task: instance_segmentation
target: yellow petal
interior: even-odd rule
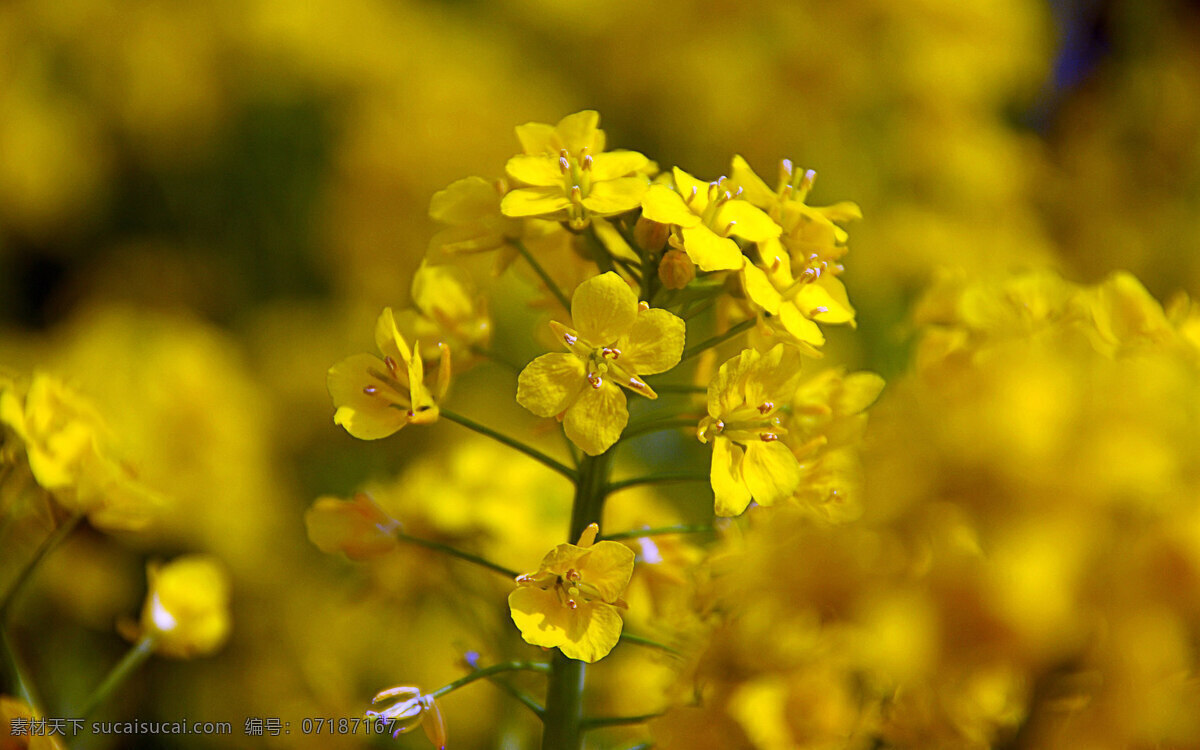
[[[610,603],[616,602],[627,587],[634,568],[635,555],[629,547],[614,541],[602,541],[589,547],[587,554],[580,559],[579,566],[582,581],[597,588],[602,599]]]
[[[745,349],[738,355],[722,364],[708,386],[707,395],[707,407],[709,415],[714,419],[719,419],[741,405],[744,400],[744,384],[749,372],[755,368],[762,356],[756,349]]]
[[[757,305],[771,314],[777,314],[782,298],[780,294],[771,283],[765,271],[748,261],[742,268],[742,280],[747,296]]]
[[[412,358],[412,352],[399,332],[392,309],[388,306],[382,312],[377,321],[375,329],[375,341],[378,348],[385,357],[390,357],[399,365],[404,365]]]
[[[643,154],[633,151],[618,150],[609,152],[594,154],[591,169],[593,181],[605,181],[633,174],[642,170],[646,167],[649,161]]]
[[[483,252],[498,248],[505,243],[504,233],[498,223],[478,222],[459,226],[452,226],[435,233],[431,238],[428,247],[431,252],[441,251],[449,254]]]
[[[549,154],[557,155],[562,146],[556,129],[550,124],[530,122],[515,128],[516,134],[525,154],[534,155]]]
[[[625,281],[615,273],[608,272],[587,280],[578,286],[572,298],[572,316],[575,327],[581,337],[595,346],[606,346],[612,344],[621,335],[631,329],[638,315],[638,303],[637,296]]]
[[[603,132],[598,130],[599,114],[593,110],[585,110],[564,117],[558,123],[555,129],[562,145],[571,155],[576,156],[584,148],[588,148],[593,154],[602,152],[604,148]]]
[[[551,353],[540,356],[528,364],[518,377],[517,402],[536,415],[542,417],[553,417],[565,411],[576,399],[581,391],[587,384],[584,364],[577,356],[565,353]]]
[[[593,456],[603,453],[617,441],[628,420],[628,414],[625,394],[615,384],[606,381],[598,388],[589,386],[582,389],[577,400],[567,409],[563,424],[566,435],[573,443],[586,453]]]
[[[589,193],[583,200],[584,207],[596,214],[603,216],[610,216],[634,209],[638,206],[647,190],[648,183],[645,177],[625,177],[594,183]]]
[[[731,200],[721,206],[714,224],[720,229],[732,224],[729,233],[750,241],[759,242],[780,236],[782,229],[762,210],[743,200]]]
[[[566,642],[571,625],[570,616],[572,612],[559,601],[557,593],[552,590],[543,590],[533,586],[518,586],[508,597],[511,618],[521,633],[524,640],[533,645],[548,648],[558,647]]]
[[[742,465],[742,474],[744,481],[755,501],[762,505],[771,505],[792,495],[798,486],[801,478],[799,463],[789,449],[780,441],[767,442],[757,441],[747,445]]]
[[[813,283],[801,285],[792,298],[798,308],[815,321],[831,324],[854,323],[855,311],[849,301],[844,285],[838,278],[826,275]]]
[[[701,181],[676,166],[672,171],[676,190],[682,196],[684,201],[690,210],[698,214],[703,212],[709,203],[709,183]]]
[[[752,204],[765,209],[774,203],[778,197],[768,186],[752,169],[743,157],[735,155],[732,161],[730,177],[735,186],[742,188],[744,197]]]
[[[485,216],[498,214],[500,197],[494,185],[480,177],[468,177],[456,181],[444,189],[435,193],[430,203],[429,214],[433,220],[448,224],[458,225],[476,221]]]
[[[682,319],[663,309],[654,308],[640,311],[628,333],[617,340],[616,347],[621,353],[617,361],[619,365],[630,373],[646,375],[664,372],[674,367],[680,361],[685,341],[685,324]]]
[[[525,155],[512,156],[506,164],[506,173],[515,180],[533,186],[559,186],[562,181],[562,173],[558,157],[553,155]]]
[[[501,202],[501,209],[504,215],[512,217],[545,216],[569,208],[570,202],[560,187],[533,187],[512,190],[505,195]]]
[[[861,371],[850,374],[844,378],[842,389],[834,407],[839,413],[850,414],[857,414],[868,408],[878,397],[885,385],[884,379],[875,373],[867,371]]]
[[[459,321],[470,319],[475,313],[475,306],[469,279],[461,267],[449,265],[430,265],[423,263],[415,273],[411,287],[412,302],[423,314],[436,320]]]
[[[684,227],[691,227],[700,224],[700,217],[689,209],[680,195],[665,185],[653,184],[645,193],[642,199],[643,217],[664,224],[672,224]]]
[[[592,663],[608,655],[619,641],[623,625],[621,615],[610,605],[599,602],[591,602],[580,605],[573,613],[572,626],[566,641],[559,646],[563,654],[570,658]]]
[[[372,440],[390,436],[408,423],[407,409],[395,405],[393,401],[383,397],[385,387],[374,373],[387,373],[386,364],[370,354],[357,354],[343,360],[330,368],[327,378],[327,387],[337,409],[334,416],[335,423],[343,426],[350,435],[363,440]],[[370,385],[378,390],[373,394],[369,394],[362,389]]]
[[[715,495],[715,514],[724,518],[738,515],[745,511],[751,500],[751,493],[741,479],[741,471],[740,466],[743,459],[742,448],[726,438],[719,437],[713,441],[713,453],[710,474],[710,481]]]
[[[825,337],[816,323],[809,319],[791,302],[785,302],[780,306],[779,319],[787,332],[801,342],[817,347],[822,346],[825,342]]]
[[[727,237],[721,237],[705,226],[694,226],[681,229],[685,250],[693,262],[703,271],[736,270],[742,268],[745,258],[737,244]]]

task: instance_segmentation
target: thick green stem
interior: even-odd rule
[[[74,712],[75,716],[86,719],[135,671],[152,655],[156,644],[155,639],[149,636],[143,636],[125,655],[113,668],[84,704],[82,708]]]
[[[542,750],[579,750],[582,744],[582,703],[586,666],[584,662],[571,659],[556,650],[549,680],[545,710]],[[569,532],[569,541],[575,543],[591,523],[600,524],[613,448],[606,452],[598,456],[585,456],[580,462]]]
[[[573,480],[576,480],[576,471],[535,449],[513,438],[507,436],[459,414],[440,408],[440,416],[493,439],[526,455],[538,461],[549,468]]]

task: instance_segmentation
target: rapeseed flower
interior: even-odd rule
[[[566,657],[591,663],[607,655],[619,640],[624,623],[616,609],[626,607],[621,597],[633,574],[635,554],[625,545],[609,541],[594,542],[600,528],[594,522],[584,530],[577,544],[559,544],[544,557],[537,571],[517,578],[518,587],[508,597],[512,618],[526,642],[545,648],[559,648]]]
[[[323,552],[330,554],[343,551],[350,559],[359,560],[369,559],[392,551],[398,544],[395,533],[400,523],[385,511],[366,493],[358,492],[351,501],[332,497],[322,497],[317,499],[304,515],[309,539]]]
[[[650,187],[642,201],[643,216],[653,221],[674,226],[671,245],[683,249],[695,264],[703,271],[737,270],[743,267],[745,259],[740,248],[730,235],[752,242],[761,242],[780,235],[782,230],[767,214],[742,198],[742,194],[724,177],[710,183],[704,183],[679,168],[673,168],[674,189],[663,184],[656,184]]]
[[[779,438],[787,433],[783,425],[781,408],[789,402],[795,390],[799,361],[792,349],[777,345],[765,354],[750,348],[723,364],[709,385],[707,396],[708,415],[699,424],[698,439],[714,446],[709,478],[715,495],[715,513],[720,516],[734,516],[742,513],[753,499],[761,505],[771,505],[790,496],[796,490],[801,478],[800,466],[795,456]]]
[[[668,371],[681,360],[686,326],[681,319],[663,309],[653,309],[638,301],[633,291],[616,273],[608,272],[580,284],[572,298],[572,314],[575,330],[552,321],[551,327],[570,353],[543,354],[524,368],[518,379],[517,402],[540,417],[560,416],[567,436],[588,455],[600,455],[617,441],[628,420],[627,399],[618,385],[653,400],[657,395],[641,376]]]
[[[588,110],[563,117],[556,126],[540,123],[528,123],[515,129],[525,152],[511,158],[505,167],[509,177],[523,185],[507,193],[500,204],[503,214],[510,217],[544,217],[567,222],[573,230],[587,228],[592,216],[606,217],[626,212],[638,206],[648,186],[646,172],[654,168],[648,159],[638,152],[623,150],[605,152],[605,133],[598,128],[599,116],[596,111]]]
[[[399,332],[392,309],[386,307],[376,323],[375,338],[383,359],[365,353],[353,355],[330,368],[327,379],[328,389],[336,407],[334,421],[357,439],[372,440],[389,436],[410,423],[427,424],[438,420],[438,409],[434,398],[444,396],[449,382],[449,350],[443,346],[436,388],[432,392],[424,382],[424,371],[421,357],[411,349]]]

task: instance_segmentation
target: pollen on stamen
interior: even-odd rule
[[[581,203],[583,198],[582,193],[582,188],[578,185],[572,185],[570,189],[570,198],[573,203]]]
[[[385,356],[383,361],[394,378],[397,374],[398,368],[396,361],[390,356]]]
[[[698,190],[697,186],[693,185],[689,196],[685,198],[685,202],[689,205],[694,201],[698,194]]]
[[[610,359],[615,360],[619,358],[621,354],[620,350],[614,347],[606,347],[601,350],[601,356]]]
[[[830,310],[824,306],[819,306],[812,309],[809,313],[809,317],[812,317],[816,315],[827,313]]]
[[[758,411],[762,414],[765,415],[775,408],[775,403],[768,401],[766,401],[758,407]]]
[[[731,220],[726,226],[723,231],[723,235],[728,236],[733,230],[737,222],[735,220]]]
[[[569,333],[564,333],[563,335],[565,343],[570,346],[572,346],[578,341],[577,336]]]
[[[564,175],[569,173],[570,167],[567,151],[562,148],[558,161],[560,170]]]
[[[369,385],[363,387],[362,392],[367,395],[374,395],[377,391],[377,387]]]
[[[595,389],[601,388],[603,384],[603,379],[596,373],[590,371],[587,375],[587,379],[590,385]]]
[[[587,154],[582,157],[581,162],[581,168],[584,170],[590,170],[592,167],[593,159],[591,155]]]
[[[764,432],[759,435],[761,442],[769,443],[777,441],[780,438],[774,433],[768,432]]]

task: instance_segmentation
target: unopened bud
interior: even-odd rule
[[[654,253],[661,251],[665,245],[669,234],[669,226],[646,218],[641,216],[637,221],[633,231],[634,239],[642,249]]]
[[[673,249],[665,253],[658,268],[658,275],[664,286],[668,289],[676,290],[686,287],[695,277],[695,266],[685,252],[677,249]]]

